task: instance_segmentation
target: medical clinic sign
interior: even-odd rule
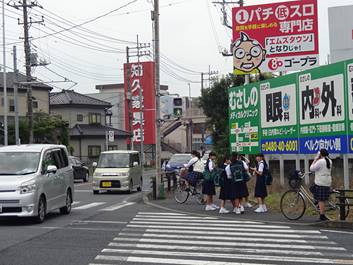
[[[317,0],[303,0],[301,1],[295,1],[252,6],[236,7],[232,9],[233,31],[233,39],[232,48],[234,63],[234,74],[248,74],[264,72],[292,71],[312,68],[319,65],[318,23]]]
[[[329,150],[329,152],[338,154],[353,153],[353,60],[341,62],[255,83],[240,87],[234,87],[229,90],[229,114],[230,140],[232,151],[250,154],[261,152],[268,154],[313,154],[322,148]]]
[[[155,144],[155,125],[156,121],[155,102],[154,70],[154,62],[142,62],[138,63],[124,64],[125,82],[124,81],[125,95],[125,120],[126,130],[130,130],[130,118],[131,120],[131,131],[134,143],[140,143],[143,138],[144,144]],[[141,135],[141,105],[143,112],[143,135]],[[142,90],[142,97],[140,100],[140,90]],[[129,102],[130,103],[131,111],[129,108]]]

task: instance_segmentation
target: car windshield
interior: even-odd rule
[[[0,152],[0,175],[22,175],[34,173],[37,171],[39,163],[40,157],[40,152]]]
[[[111,153],[109,154],[101,154],[98,164],[98,167],[101,168],[128,168],[130,165],[129,154],[123,153]]]
[[[178,164],[176,163],[180,164],[179,163],[185,164],[188,163],[191,158],[192,158],[191,155],[186,154],[184,155],[176,155],[172,156],[169,162],[169,163],[173,163]]]

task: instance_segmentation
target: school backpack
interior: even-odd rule
[[[265,178],[265,184],[268,186],[272,185],[273,179],[272,175],[266,162],[264,162],[264,169],[263,173]]]
[[[230,169],[232,174],[232,178],[233,182],[239,182],[244,180],[244,173],[245,171],[243,163],[240,161],[238,161],[230,166]]]

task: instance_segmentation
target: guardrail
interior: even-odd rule
[[[347,208],[348,206],[348,208],[353,206],[353,190],[337,190],[339,193],[339,195],[335,197],[340,201],[336,204],[339,206],[340,210],[340,219],[341,221],[345,221],[346,219],[347,213],[346,215]],[[351,195],[347,195],[347,193],[351,193]]]

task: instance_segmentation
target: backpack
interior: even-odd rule
[[[230,168],[232,174],[232,178],[233,182],[240,182],[244,180],[244,173],[245,171],[243,163],[240,161],[231,165]]]
[[[264,160],[264,168],[263,172],[265,179],[265,184],[268,186],[272,185],[273,179],[272,175],[266,162]]]

